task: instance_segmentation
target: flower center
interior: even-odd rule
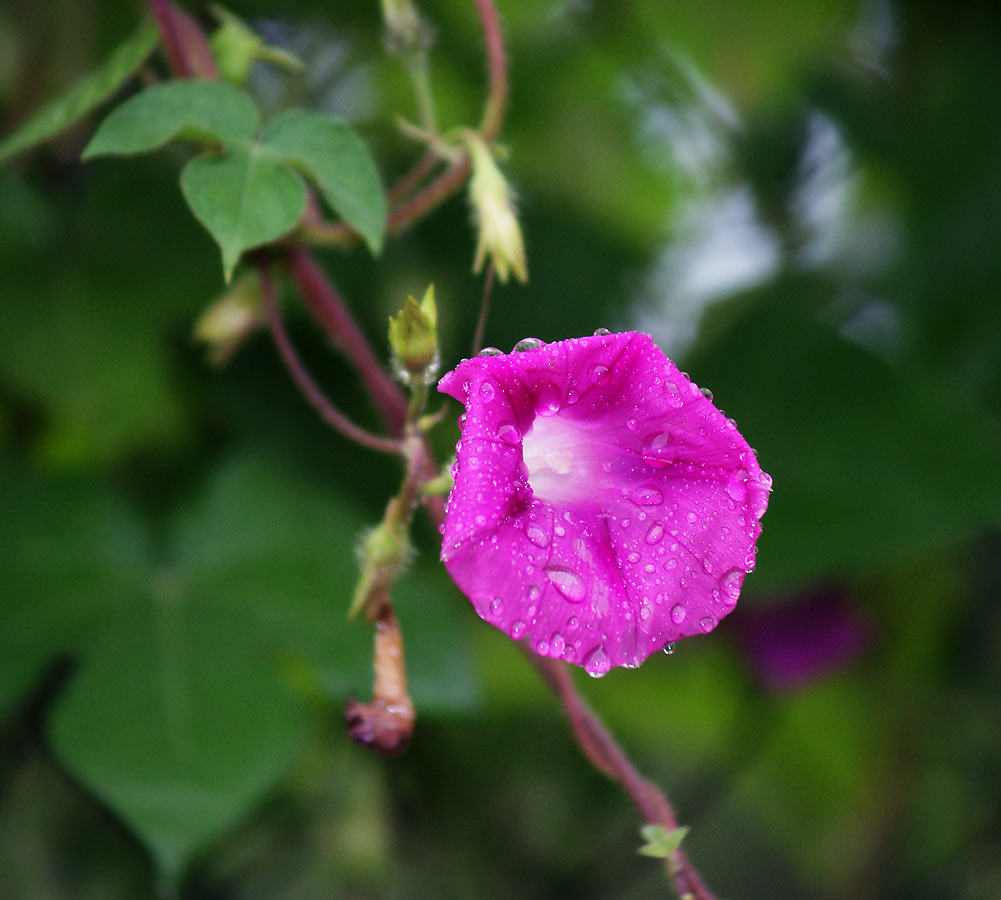
[[[593,454],[594,443],[587,430],[557,416],[537,418],[523,440],[523,458],[529,474],[529,483],[535,496],[543,500],[559,502],[578,500],[593,494],[594,486]]]

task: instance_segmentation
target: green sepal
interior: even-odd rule
[[[666,859],[679,849],[680,845],[690,829],[686,825],[670,830],[659,824],[646,824],[639,830],[645,843],[637,850],[640,855]]]

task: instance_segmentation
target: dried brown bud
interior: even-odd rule
[[[375,679],[372,702],[366,704],[349,698],[345,705],[345,714],[351,738],[357,743],[386,756],[394,756],[403,752],[409,743],[415,720],[413,704],[407,692],[402,640],[397,619],[391,607],[387,605],[383,609],[376,623],[374,659]]]

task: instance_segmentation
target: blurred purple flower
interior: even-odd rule
[[[795,690],[852,662],[868,645],[871,633],[869,623],[843,590],[827,587],[788,601],[761,607],[743,608],[734,622],[736,638],[754,673],[765,686],[776,691]]]
[[[440,381],[439,389],[465,403],[452,490],[444,522],[442,559],[455,582],[471,600],[480,616],[516,639],[527,638],[535,652],[584,666],[591,675],[602,675],[615,666],[633,667],[674,639],[710,631],[735,606],[745,574],[755,567],[755,544],[772,482],[735,426],[644,334],[601,334],[547,345],[529,338],[509,354],[481,355],[465,361]]]

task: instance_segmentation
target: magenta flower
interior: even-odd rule
[[[438,389],[465,403],[453,490],[447,503],[441,558],[455,582],[471,600],[479,615],[515,639],[527,639],[536,652],[584,666],[591,675],[602,675],[615,666],[633,667],[668,643],[690,635],[708,632],[735,606],[746,573],[754,568],[759,521],[767,506],[771,481],[734,425],[645,335],[634,333],[600,334],[551,344],[527,339],[512,354],[481,355],[465,361],[442,379]]]

